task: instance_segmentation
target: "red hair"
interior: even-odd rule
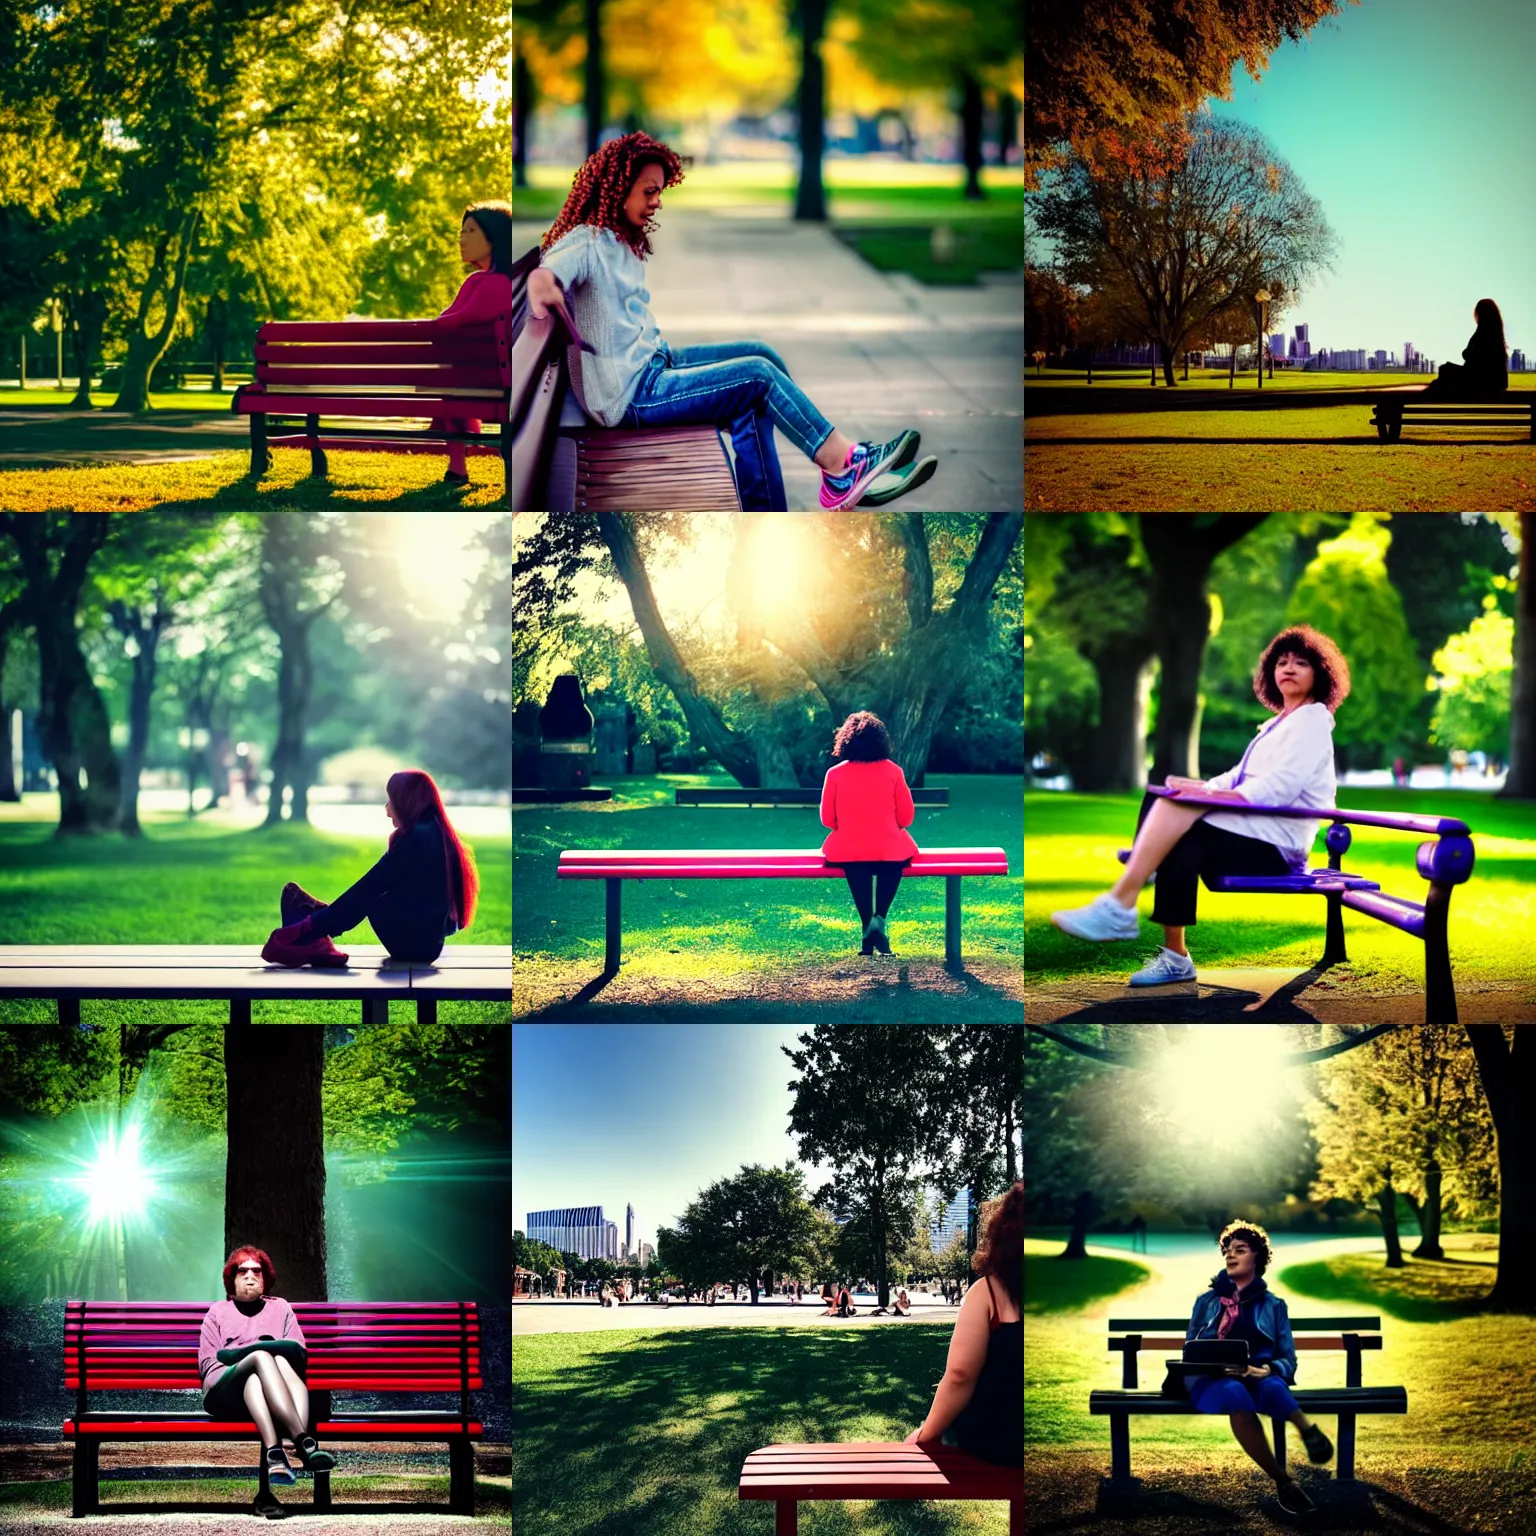
[[[558,218],[542,238],[541,247],[546,251],[568,232],[586,223],[611,230],[642,259],[653,253],[649,238],[653,221],[648,220],[644,229],[636,229],[624,215],[624,204],[644,168],[651,163],[661,167],[666,189],[680,184],[689,161],[646,133],[637,131],[606,143],[588,157],[575,176],[571,190]]]
[[[276,1272],[272,1261],[265,1251],[251,1245],[244,1245],[236,1248],[229,1256],[223,1269],[223,1282],[226,1296],[233,1297],[234,1293],[235,1272],[239,1264],[246,1259],[254,1259],[261,1265],[263,1276],[263,1295],[268,1296],[275,1294],[277,1282]]]
[[[431,775],[424,770],[406,769],[392,774],[387,782],[387,792],[401,825],[390,837],[390,845],[426,815],[434,815],[442,828],[445,854],[445,878],[449,908],[460,931],[466,930],[472,922],[477,902],[479,883],[478,871],[472,852],[461,840],[449,820],[437,786]]]

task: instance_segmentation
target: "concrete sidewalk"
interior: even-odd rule
[[[938,454],[939,470],[930,484],[894,505],[906,510],[1004,511],[1022,509],[1023,326],[1021,278],[992,277],[976,288],[941,289],[875,270],[821,226],[794,223],[780,208],[662,211],[649,270],[652,309],[665,339],[675,347],[734,339],[765,341],[782,355],[796,381],[827,418],[854,439],[886,440],[907,426],[922,431],[922,452]],[[812,510],[817,504],[821,474],[780,432],[776,439],[791,510]],[[515,257],[536,244],[547,224],[513,224]]]

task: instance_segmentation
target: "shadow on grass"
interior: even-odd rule
[[[513,1529],[576,1536],[628,1536],[648,1532],[711,1536],[768,1536],[775,1526],[772,1505],[737,1498],[741,1466],[750,1452],[772,1443],[902,1438],[922,1420],[944,1365],[951,1328],[945,1324],[835,1331],[829,1328],[689,1328],[615,1340],[616,1335],[552,1335],[514,1340]],[[943,1536],[965,1531],[1005,1531],[1007,1505],[885,1501],[852,1518],[842,1504],[805,1504],[801,1527],[808,1532]],[[989,1512],[981,1525],[969,1510]]]
[[[1031,1315],[1076,1311],[1139,1285],[1151,1275],[1148,1267],[1131,1261],[1098,1256],[1069,1260],[1053,1255],[1028,1254],[1025,1259],[1024,1276],[1025,1311]]]
[[[1276,1278],[1291,1290],[1319,1300],[1366,1305],[1399,1320],[1424,1323],[1452,1322],[1483,1314],[1497,1273],[1493,1264],[1453,1260],[1410,1260],[1402,1271],[1386,1270],[1377,1256],[1353,1254],[1288,1267]]]

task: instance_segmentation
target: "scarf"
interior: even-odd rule
[[[1268,1288],[1261,1277],[1255,1279],[1239,1294],[1235,1283],[1226,1272],[1222,1271],[1213,1277],[1210,1288],[1217,1296],[1221,1310],[1217,1333],[1217,1339],[1225,1338],[1239,1319],[1242,1302],[1246,1300],[1255,1303]]]

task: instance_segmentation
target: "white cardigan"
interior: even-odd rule
[[[1334,717],[1324,704],[1313,702],[1263,724],[1237,767],[1207,780],[1208,789],[1234,790],[1251,804],[1335,808],[1336,785],[1332,741]],[[1307,819],[1212,811],[1203,818],[1210,824],[1240,835],[1263,840],[1278,846],[1294,866],[1303,866],[1322,822]]]

